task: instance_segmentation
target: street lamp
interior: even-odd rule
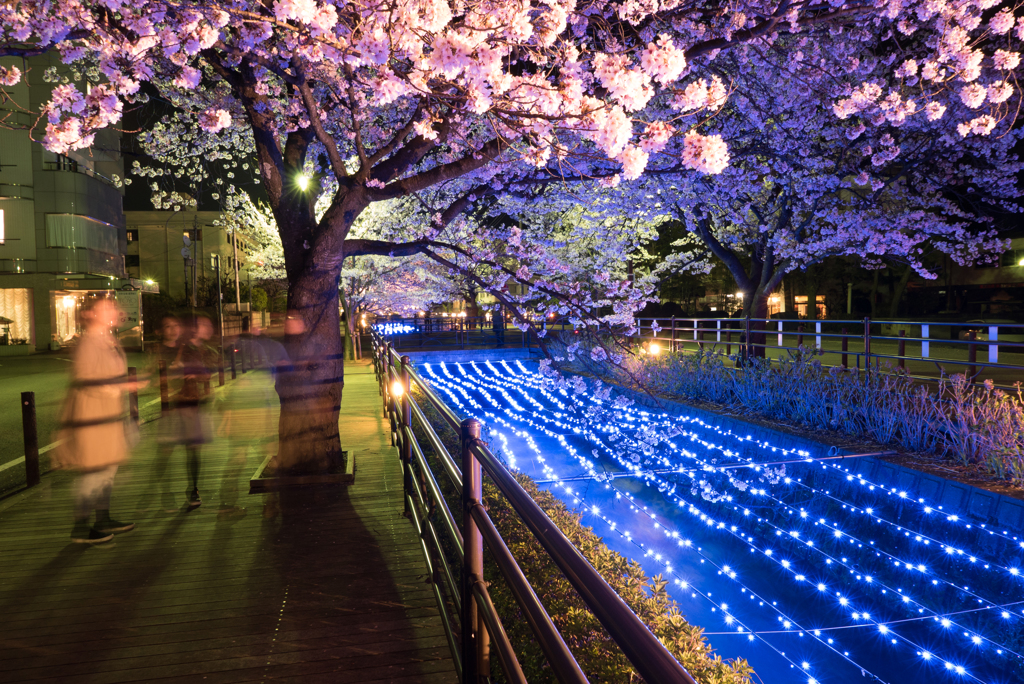
[[[296,178],[296,184],[300,190],[304,192],[308,190],[310,185],[311,179],[307,174],[299,174]]]

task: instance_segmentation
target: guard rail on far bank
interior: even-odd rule
[[[403,470],[405,512],[416,526],[454,661],[462,684],[489,682],[492,643],[506,680],[515,683],[527,682],[483,580],[483,547],[487,548],[559,682],[582,683],[588,681],[482,504],[482,475],[486,473],[644,679],[661,684],[695,684],[691,676],[564,535],[480,439],[481,424],[473,418],[461,420],[416,373],[408,357],[399,357],[389,343],[374,331],[371,346],[385,414],[390,418],[392,443],[398,447]],[[462,526],[458,525],[443,496],[434,473],[414,433],[414,420],[440,463],[439,468],[462,499]],[[448,426],[459,433],[461,442],[460,463],[453,459],[412,395],[414,386]],[[457,634],[450,622],[448,604],[453,605],[460,627]],[[461,562],[455,570],[446,559],[445,549],[450,549]]]
[[[822,364],[860,371],[877,370],[885,363],[903,370],[916,380],[933,381],[941,374],[964,373],[973,381],[992,376],[1000,386],[1008,387],[999,371],[1024,372],[1024,325],[1014,323],[889,321],[866,318],[859,320],[814,320],[746,318],[674,318],[637,318],[637,341],[650,347],[651,341],[667,350],[690,352],[709,350],[747,356],[769,356],[773,349],[783,358],[790,353],[813,351],[820,354]],[[979,349],[986,355],[979,360]]]

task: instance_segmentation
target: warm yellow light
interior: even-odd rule
[[[1018,262],[1018,266],[1024,266],[1024,258],[1023,258]]]
[[[402,382],[395,380],[391,386],[391,390],[393,397],[398,398],[402,396],[404,392],[404,388],[401,383]]]
[[[466,312],[462,312],[458,315],[461,317],[466,317]]]
[[[649,345],[648,350],[651,355],[654,356],[658,355],[660,353],[661,349],[659,344],[655,342],[651,342]]]
[[[68,296],[63,297],[63,303],[65,307],[70,308],[74,305],[75,301],[74,297]]]
[[[296,179],[296,184],[300,190],[305,191],[309,189],[310,183],[310,177],[305,174],[300,174]]]
[[[148,285],[152,285],[156,282],[155,281],[151,279],[148,279],[144,282]]]

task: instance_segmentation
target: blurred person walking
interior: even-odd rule
[[[134,523],[119,521],[110,517],[110,502],[113,483],[120,464],[127,459],[129,452],[127,397],[128,391],[136,391],[146,383],[128,381],[126,355],[111,330],[118,324],[120,312],[113,300],[101,297],[87,300],[79,311],[84,331],[72,356],[72,378],[68,395],[61,413],[59,438],[61,442],[56,459],[62,467],[80,471],[74,487],[74,524],[70,539],[76,543],[92,544],[110,541],[115,533],[134,529]],[[95,524],[89,525],[89,518],[95,510]]]
[[[182,443],[181,419],[176,405],[182,384],[182,365],[179,355],[182,345],[182,326],[180,321],[175,315],[165,314],[159,327],[160,343],[150,352],[149,369],[149,377],[159,377],[161,366],[164,370],[167,386],[168,405],[161,418],[156,424],[157,436],[157,449],[155,467],[156,482],[160,488],[164,507],[167,512],[173,512],[176,508],[166,472],[175,447]]]
[[[212,440],[213,431],[207,407],[212,398],[211,377],[217,366],[217,352],[208,343],[213,334],[213,324],[205,314],[196,314],[187,341],[180,346],[177,357],[182,372],[182,384],[175,403],[179,419],[180,441],[185,445],[190,488],[188,492],[188,506],[194,508],[202,504],[198,489],[198,483],[201,467],[201,447]]]

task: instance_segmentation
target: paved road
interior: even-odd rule
[[[22,392],[29,391],[35,392],[39,444],[44,446],[52,441],[58,415],[66,393],[71,365],[69,352],[65,351],[41,353],[24,357],[0,357],[0,466],[23,455],[24,451],[20,397]],[[159,390],[157,382],[140,392],[139,405],[144,418],[159,411]],[[128,362],[139,369],[140,374],[144,372],[146,358],[144,354],[129,354]]]

